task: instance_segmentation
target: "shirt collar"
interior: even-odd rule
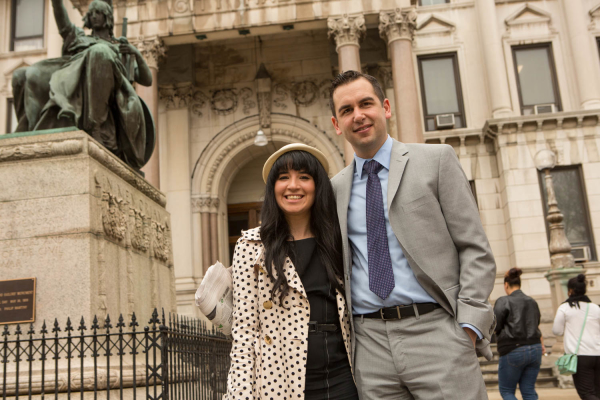
[[[372,160],[375,160],[388,170],[390,166],[391,153],[393,145],[393,139],[388,135],[387,139],[384,143],[380,148],[372,159],[365,159],[361,158],[355,154],[354,156],[355,162],[355,174],[362,176],[363,167],[365,162]]]

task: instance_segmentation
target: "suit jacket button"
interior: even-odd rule
[[[270,336],[266,335],[265,338],[265,342],[270,345],[272,342],[272,340]]]
[[[271,309],[273,304],[272,303],[271,301],[265,301],[263,304],[264,308],[267,309]]]

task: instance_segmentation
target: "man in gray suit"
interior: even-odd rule
[[[347,71],[333,79],[330,98],[333,124],[338,135],[343,135],[356,151],[353,162],[332,179],[336,196],[343,241],[346,298],[352,313],[354,372],[361,400],[404,399],[450,399],[463,400],[488,399],[475,349],[490,359],[489,340],[495,324],[494,315],[488,299],[494,284],[496,267],[469,184],[452,147],[447,145],[405,144],[392,139],[387,133],[386,122],[391,116],[390,104],[375,78],[353,71]]]

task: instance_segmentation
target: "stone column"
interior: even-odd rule
[[[136,86],[136,91],[147,105],[153,117],[154,121],[156,136],[156,143],[154,151],[149,161],[142,169],[145,174],[146,180],[156,187],[160,189],[159,149],[158,142],[158,60],[165,55],[165,46],[158,37],[147,39],[142,38],[139,42],[135,43],[148,65],[152,74],[152,84],[149,88],[138,84]]]
[[[416,78],[414,69],[412,45],[416,23],[417,15],[413,8],[405,10],[380,11],[379,35],[388,42],[391,60],[398,134],[399,140],[406,143],[424,143],[423,127],[419,104]]]
[[[478,19],[480,27],[480,36],[483,50],[487,81],[490,91],[489,96],[491,104],[493,118],[501,118],[510,116],[513,114],[506,72],[506,68],[502,46],[502,42],[497,27],[496,7],[494,0],[479,0],[474,4],[478,14]]]
[[[220,201],[218,197],[211,197],[210,216],[210,235],[211,263],[213,263],[219,259],[219,255],[218,228],[218,214]]]
[[[168,185],[163,189],[167,196],[167,209],[171,214],[176,283],[178,294],[195,291],[196,287],[194,276],[192,250],[192,223],[189,142],[189,113],[188,106],[191,95],[192,87],[191,83],[175,86],[161,87],[160,97],[166,102],[167,113],[167,136],[166,147],[168,164],[166,168]]]
[[[340,73],[349,70],[361,71],[361,67],[359,51],[360,47],[359,43],[366,31],[366,26],[363,14],[355,15],[351,15],[345,14],[340,17],[328,17],[328,37],[334,37],[336,44],[336,50],[338,54],[339,69]],[[348,141],[344,141],[344,158],[347,166],[353,161],[354,150]]]
[[[193,196],[191,201],[192,221],[192,254],[194,277],[196,278],[200,278],[204,276],[203,258],[202,239],[203,241],[201,216],[203,199],[199,196]]]
[[[571,58],[573,62],[577,81],[582,109],[595,109],[600,108],[600,81],[597,69],[598,65],[594,57],[598,56],[596,49],[592,47],[588,29],[589,20],[586,20],[587,13],[581,0],[561,0],[563,8],[568,30],[571,48]]]

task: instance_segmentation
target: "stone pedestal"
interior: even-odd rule
[[[37,332],[45,319],[50,326],[56,317],[62,326],[69,316],[75,325],[83,315],[88,325],[96,315],[101,322],[109,315],[114,322],[122,314],[127,321],[134,312],[142,325],[148,321],[154,308],[164,308],[165,312],[174,312],[176,308],[171,237],[170,214],[165,210],[166,200],[164,195],[84,132],[69,129],[23,133],[0,137],[0,280],[37,277],[36,316],[35,327]]]
[[[570,279],[584,272],[583,267],[575,267],[571,268],[552,269],[544,275],[549,282],[551,289],[552,302],[554,311],[555,313],[558,308],[568,297],[567,284]]]

